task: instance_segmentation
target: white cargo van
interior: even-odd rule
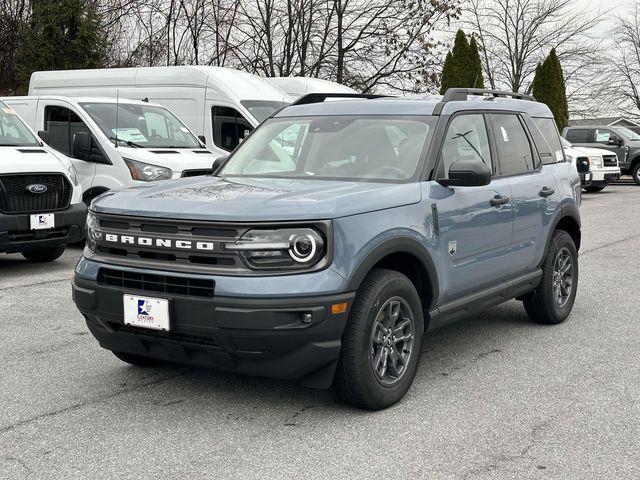
[[[175,113],[217,156],[225,155],[236,147],[249,132],[276,110],[289,103],[291,99],[280,89],[259,76],[228,68],[204,66],[171,66],[167,67],[147,67],[34,72],[31,77],[28,95],[82,95],[115,97],[117,92],[120,98],[145,99],[163,105]]]
[[[163,106],[147,102],[112,98],[55,96],[44,95],[23,97],[6,97],[2,99],[27,122],[49,146],[64,155],[71,161],[78,173],[85,203],[89,204],[92,198],[108,190],[153,181],[211,173],[215,155],[204,147],[196,137],[179,119]]]
[[[0,253],[21,253],[28,261],[45,262],[54,260],[62,254],[67,244],[82,240],[87,209],[82,200],[82,194],[74,166],[63,157],[56,154],[44,145],[12,109],[0,101]]]
[[[310,77],[274,77],[265,79],[285,92],[293,101],[304,95],[312,93],[358,93],[356,90],[336,82]]]

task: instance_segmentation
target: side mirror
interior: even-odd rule
[[[90,135],[86,132],[76,132],[73,137],[72,143],[71,156],[78,159],[85,160],[89,157],[90,147]]]
[[[464,186],[468,187],[488,185],[491,181],[492,172],[490,168],[483,162],[475,160],[465,159],[460,159],[451,164],[449,171],[449,178],[438,180],[440,184],[447,187],[452,186]]]
[[[44,130],[41,130],[37,132],[38,137],[46,144],[50,143],[49,142],[49,136],[48,132]]]
[[[214,161],[212,165],[212,171],[213,169],[212,175],[217,175],[218,173],[222,168],[225,164],[229,158],[229,156],[224,156],[220,157],[215,160]]]
[[[202,144],[206,145],[206,139],[204,135],[198,135],[197,138],[199,139]]]

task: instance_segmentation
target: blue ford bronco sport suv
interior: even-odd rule
[[[87,222],[88,240],[73,281],[73,298],[99,344],[130,365],[148,366],[167,361],[207,366],[243,373],[301,381],[306,386],[335,389],[340,399],[362,408],[381,409],[396,403],[409,389],[416,372],[424,336],[441,325],[513,298],[520,300],[534,322],[557,325],[570,315],[578,283],[578,250],[580,246],[580,179],[575,169],[565,160],[550,109],[528,96],[483,90],[451,89],[442,97],[419,99],[379,98],[333,98],[339,94],[310,94],[271,116],[222,163],[215,176],[183,179],[107,193],[92,202]]]

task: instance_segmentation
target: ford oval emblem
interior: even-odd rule
[[[44,193],[48,190],[46,185],[40,184],[31,184],[26,187],[28,191],[34,194],[40,194]]]

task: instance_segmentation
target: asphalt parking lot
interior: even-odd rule
[[[567,322],[554,328],[530,324],[520,303],[513,301],[429,335],[414,386],[402,403],[379,413],[362,412],[335,403],[330,392],[310,390],[288,383],[173,365],[146,370],[128,366],[97,345],[71,301],[70,282],[79,249],[69,249],[60,261],[47,265],[29,265],[18,255],[0,255],[0,474],[2,479],[119,478],[166,478],[318,479],[351,478],[507,479],[522,478],[583,479],[640,479],[640,319],[637,306],[640,262],[640,187],[622,183],[582,198],[583,244],[580,254],[580,286],[573,313]]]

